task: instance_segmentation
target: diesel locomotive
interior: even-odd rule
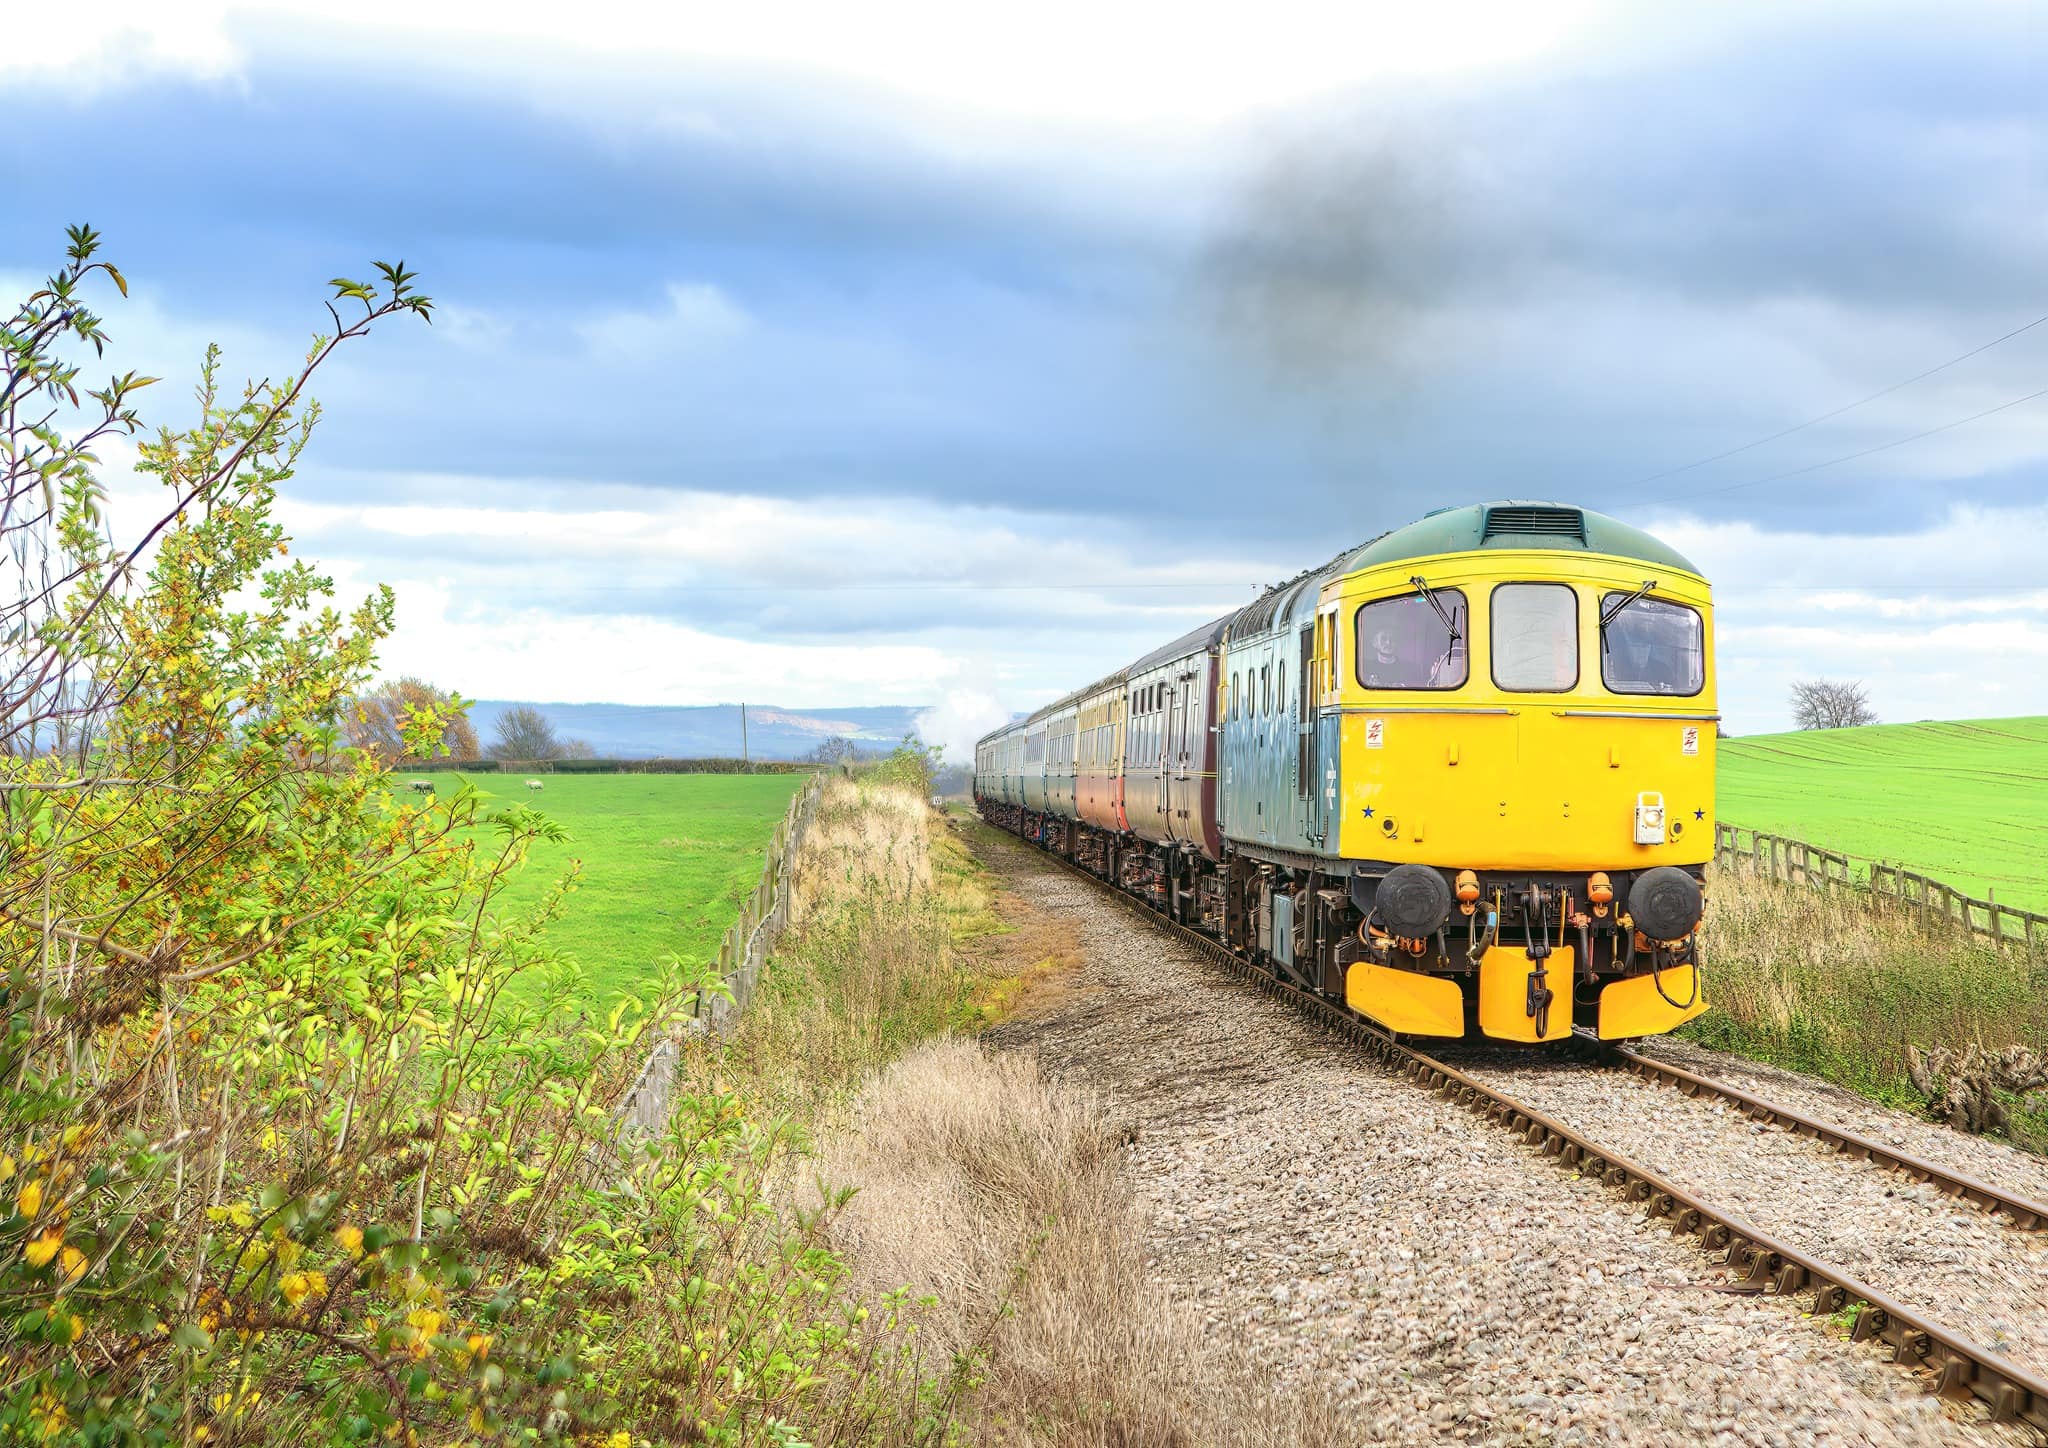
[[[973,794],[983,817],[1145,900],[1303,990],[1332,997],[1396,1034],[1550,1044],[1581,1029],[1608,1040],[1663,1033],[1706,1010],[1699,932],[1714,835],[1715,689],[1710,585],[1690,562],[1648,534],[1596,512],[1554,503],[1506,501],[1440,510],[1356,548],[978,741]]]

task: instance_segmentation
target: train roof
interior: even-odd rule
[[[1014,719],[983,736],[977,745],[1076,706],[1082,700],[1126,681],[1129,676],[1174,659],[1214,649],[1234,615],[1225,614],[1150,652],[1136,661],[1025,715]]]
[[[1568,550],[1635,559],[1662,567],[1677,568],[1698,576],[1701,571],[1682,555],[1649,534],[1606,515],[1567,504],[1546,501],[1504,500],[1434,511],[1414,523],[1392,531],[1357,549],[1345,562],[1344,573],[1418,557],[1495,549]]]
[[[1127,667],[1126,673],[1137,673],[1178,658],[1185,657],[1214,648],[1234,615],[1226,614],[1191,631],[1177,639],[1150,652]]]
[[[1149,667],[1217,645],[1227,632],[1234,638],[1263,634],[1304,606],[1313,609],[1322,579],[1414,558],[1488,550],[1576,551],[1631,559],[1703,576],[1692,562],[1648,533],[1599,512],[1552,501],[1508,499],[1436,510],[1414,523],[1389,531],[1273,588],[1239,610],[1200,627],[1112,673],[984,736],[981,743],[1060,711]]]

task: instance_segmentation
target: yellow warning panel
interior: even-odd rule
[[[1689,965],[1665,968],[1661,973],[1662,994],[1658,991],[1659,979],[1648,974],[1620,980],[1606,986],[1599,997],[1597,1030],[1600,1039],[1621,1039],[1665,1033],[1704,1012],[1708,1007],[1695,967]]]
[[[1460,1037],[1465,1033],[1463,996],[1457,981],[1365,962],[1355,962],[1348,969],[1346,977],[1346,1001],[1350,1007],[1396,1032],[1425,1036]]]
[[[1487,948],[1480,964],[1479,1025],[1483,1034],[1494,1039],[1531,1043],[1555,1041],[1570,1036],[1573,1024],[1572,994],[1575,951],[1570,947],[1554,947],[1542,963],[1546,974],[1543,982],[1552,994],[1541,1035],[1527,1008],[1529,977],[1536,964],[1521,946],[1495,946]]]

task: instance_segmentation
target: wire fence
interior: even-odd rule
[[[1798,840],[1717,822],[1716,829],[1716,864],[1723,866],[1743,865],[1771,878],[1826,889],[1852,889],[1867,893],[1881,908],[1905,910],[1915,915],[1923,928],[1942,922],[2002,945],[2022,947],[2030,953],[2048,948],[2048,916],[1998,903],[1992,890],[1981,900],[1927,875],[1881,861],[1871,862],[1860,874],[1850,856]]]
[[[723,1037],[750,1002],[765,969],[770,954],[788,923],[796,852],[816,813],[823,778],[815,775],[795,796],[768,849],[761,878],[722,939],[719,952],[719,975],[730,988],[730,996],[698,996],[694,1014],[677,1033],[666,1036],[654,1046],[636,1079],[615,1110],[622,1125],[647,1132],[659,1130],[668,1113],[678,1059],[688,1035],[705,1032]]]

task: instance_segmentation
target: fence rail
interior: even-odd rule
[[[1770,878],[1829,889],[1844,888],[1865,892],[1884,908],[1904,909],[1914,914],[1924,928],[1940,921],[2001,944],[2022,946],[2030,952],[2048,947],[2048,916],[1999,904],[1992,890],[1982,900],[1923,874],[1881,861],[1872,861],[1860,877],[1850,856],[1794,839],[1717,822],[1715,863],[1725,866],[1743,864]]]
[[[656,1042],[633,1085],[621,1099],[615,1114],[623,1124],[645,1131],[658,1130],[667,1116],[677,1062],[686,1036],[700,1031],[723,1036],[751,1000],[775,943],[788,923],[796,851],[816,812],[823,779],[815,775],[795,796],[769,847],[760,880],[721,941],[718,960],[720,977],[730,986],[730,997],[699,997],[693,1017],[681,1030]]]

